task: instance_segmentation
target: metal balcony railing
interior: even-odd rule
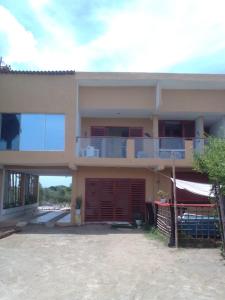
[[[104,158],[125,158],[127,155],[127,138],[113,137],[81,137],[77,138],[77,153],[79,157],[92,157],[99,158],[97,157]]]
[[[173,158],[178,159],[185,159],[185,140],[182,138],[160,138],[156,139],[150,138],[134,138],[112,137],[78,137],[76,140],[77,154],[79,157],[100,158],[124,158],[131,157],[139,159],[146,158],[171,159]]]
[[[193,146],[194,152],[199,153],[203,153],[205,145],[207,144],[207,139],[203,138],[197,138],[193,139]]]
[[[160,138],[156,139],[148,138],[135,138],[135,157],[138,158],[154,158],[169,159],[173,158],[178,159],[184,159],[185,157],[185,146],[184,139],[182,138]]]
[[[162,137],[164,138],[159,138],[159,158],[164,159],[169,159],[173,158],[178,159],[184,159],[185,157],[185,140],[184,138],[174,137]]]

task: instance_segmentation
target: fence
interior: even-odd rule
[[[168,237],[168,245],[171,246],[175,245],[175,221],[177,221],[178,239],[178,246],[188,246],[203,245],[205,246],[216,245],[220,238],[219,221],[217,209],[215,204],[177,204],[177,220],[175,220],[174,205],[170,203],[162,203],[157,201],[155,204],[155,212],[156,216],[155,223],[160,232]]]

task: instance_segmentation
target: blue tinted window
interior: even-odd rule
[[[0,150],[10,150],[33,151],[63,151],[65,142],[65,119],[64,115],[60,114],[0,114]]]
[[[5,113],[0,115],[0,150],[19,150],[19,145],[20,125],[21,116],[22,115],[18,114]]]
[[[65,137],[64,130],[65,132],[64,120],[64,116],[62,115],[46,115],[46,126],[45,145],[46,149],[51,150],[64,150],[64,141]]]
[[[45,148],[44,142],[45,140],[45,115],[39,114],[22,114],[21,119],[21,124],[20,145],[20,150],[23,151],[43,151]]]

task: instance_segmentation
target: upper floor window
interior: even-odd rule
[[[191,139],[195,137],[195,121],[189,120],[181,120],[183,121],[175,120],[160,120],[159,123],[159,137],[178,137],[180,138]]]
[[[62,114],[14,114],[2,113],[0,116],[0,150],[7,150],[30,151],[63,151],[65,144],[65,116]]]
[[[92,126],[91,129],[91,136],[101,136],[120,137],[142,137],[143,135],[143,128],[141,127],[120,127],[114,126],[110,127],[106,126]]]

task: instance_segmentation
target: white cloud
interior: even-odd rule
[[[37,44],[35,39],[32,33],[24,28],[9,11],[2,6],[0,6],[0,32],[3,32],[7,38],[8,47],[8,52],[6,60],[12,62],[18,61],[23,62],[29,62],[36,58],[37,54]]]
[[[178,63],[196,56],[209,52],[213,52],[222,48],[225,46],[225,19],[223,15],[225,4],[222,0],[213,2],[204,0],[191,0],[189,1],[169,1],[172,8],[162,15],[151,10],[152,1],[145,1],[144,9],[138,3],[130,9],[125,9],[110,16],[106,16],[105,21],[108,29],[106,34],[94,41],[91,45],[96,52],[107,53],[116,55],[125,54],[129,59],[129,65],[125,65],[126,70],[133,71],[156,71],[166,69]]]
[[[26,63],[32,69],[74,69],[78,66],[82,69],[87,68],[87,64],[88,62],[85,57],[85,51],[80,52],[81,50],[73,38],[72,34],[68,34],[66,28],[61,28],[60,24],[57,24],[54,19],[50,18],[42,12],[44,5],[36,7],[36,15],[39,19],[40,24],[51,34],[51,40],[43,44],[39,44],[32,33],[24,28],[12,14],[7,9],[0,5],[0,32],[3,32],[7,38],[8,46],[8,51],[4,58],[5,62],[12,65],[15,63]]]
[[[30,5],[34,10],[38,10],[43,9],[46,5],[50,4],[50,0],[29,0],[28,2]]]
[[[212,2],[208,0],[163,0],[159,1],[139,0],[132,1],[120,10],[110,10],[106,8],[96,10],[96,20],[101,20],[104,24],[105,32],[94,40],[83,45],[79,45],[76,34],[77,29],[64,27],[45,11],[46,5],[54,5],[48,0],[35,1],[30,0],[35,17],[46,32],[50,38],[46,43],[41,43],[36,40],[32,33],[24,28],[8,10],[0,5],[0,30],[7,35],[9,43],[9,51],[5,60],[10,64],[22,62],[39,69],[65,69],[88,70],[95,61],[108,58],[113,62],[110,68],[111,71],[165,71],[177,64],[202,55],[210,54],[225,48],[225,20],[224,16],[225,2],[221,0],[216,0]]]

